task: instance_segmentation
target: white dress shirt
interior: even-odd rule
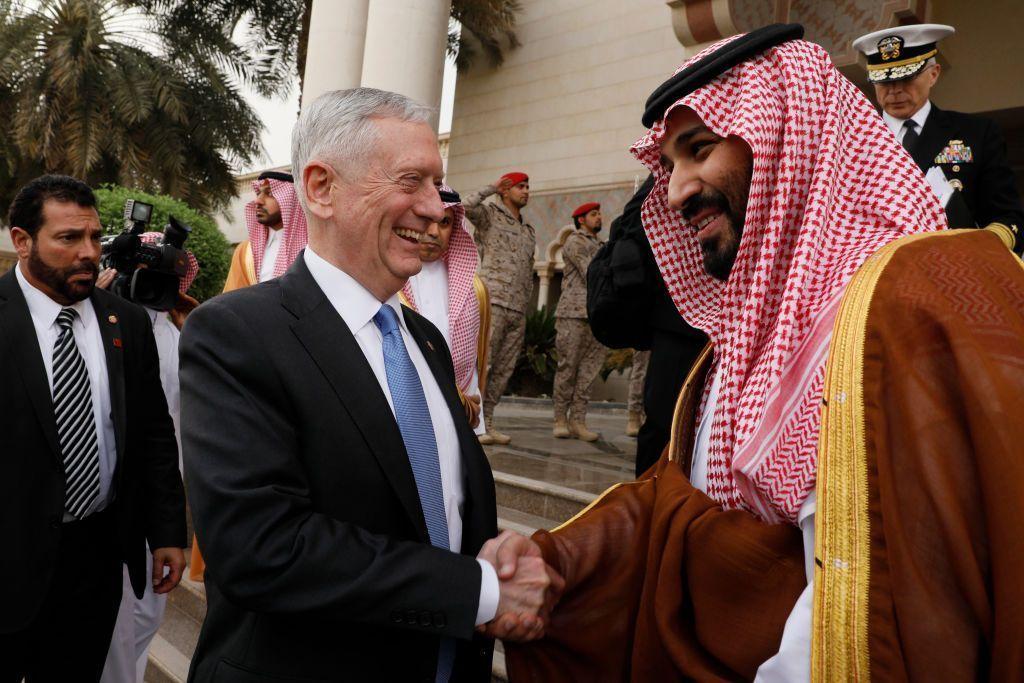
[[[395,310],[406,349],[420,379],[433,426],[440,466],[444,502],[449,532],[450,550],[459,553],[462,543],[462,511],[464,500],[460,446],[452,417],[440,388],[415,340],[407,329],[397,292],[384,303]],[[381,332],[373,320],[383,303],[346,273],[317,255],[309,245],[304,252],[304,260],[313,278],[351,331],[373,372],[394,414],[394,407],[385,370]],[[495,569],[486,560],[478,559],[482,572],[480,595],[476,620],[477,625],[490,621],[496,614],[499,596],[498,578]]]
[[[905,135],[906,131],[904,124],[907,119],[902,119],[894,117],[883,111],[883,119],[886,125],[901,144]],[[914,121],[916,125],[916,132],[920,135],[922,132],[927,119],[932,107],[930,99],[909,119]]]
[[[178,347],[180,336],[180,332],[170,319],[168,312],[147,309],[152,325],[159,360],[160,380],[166,399],[170,416],[174,425],[176,441],[178,441],[179,469],[182,469],[180,435],[180,389],[178,375],[179,362]]]
[[[813,604],[814,532],[814,516],[816,505],[816,497],[813,490],[798,512],[798,524],[803,536],[805,567],[808,583],[792,609],[785,625],[779,652],[760,666],[754,683],[801,683],[810,680],[812,612]],[[710,435],[712,419],[719,396],[720,383],[717,371],[711,386],[695,440],[690,479],[692,485],[706,494]]]
[[[274,269],[281,246],[283,228],[275,230],[267,228],[268,236],[264,251],[258,278],[258,282],[263,282],[274,278]]]
[[[72,324],[72,330],[77,346],[86,366],[90,382],[93,411],[96,428],[100,480],[98,496],[83,514],[87,516],[104,509],[113,499],[112,481],[117,462],[117,456],[111,405],[108,374],[102,339],[94,309],[89,298],[71,305],[78,313]],[[27,281],[22,270],[23,264],[19,263],[15,268],[17,281],[26,300],[33,323],[52,398],[53,386],[53,349],[60,332],[56,319],[63,307]],[[63,522],[75,521],[75,517],[65,511]]]
[[[447,267],[442,258],[431,262],[423,263],[421,271],[410,280],[416,307],[419,313],[428,319],[441,331],[449,348],[453,348],[448,313],[449,296]],[[475,366],[466,395],[480,397],[478,371]],[[478,436],[486,432],[486,426],[481,419],[474,431]]]

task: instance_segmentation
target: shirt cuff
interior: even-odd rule
[[[488,561],[478,558],[476,559],[480,565],[482,573],[481,577],[480,596],[475,624],[479,626],[490,621],[496,616],[500,593],[498,577],[494,568]]]

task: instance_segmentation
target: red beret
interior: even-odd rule
[[[585,215],[592,210],[600,208],[600,204],[596,202],[589,202],[582,205],[575,209],[572,215],[573,218],[577,218]]]
[[[525,173],[519,172],[509,172],[502,176],[500,180],[510,180],[512,185],[516,185],[520,183],[528,181],[528,177]]]

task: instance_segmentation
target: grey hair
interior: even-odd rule
[[[364,166],[369,153],[378,139],[379,132],[373,122],[374,118],[392,118],[407,122],[429,123],[434,112],[433,108],[421,104],[401,94],[371,88],[361,87],[353,89],[330,91],[323,94],[303,109],[293,130],[291,148],[292,173],[295,177],[299,202],[306,208],[305,192],[301,188],[304,167],[314,158],[328,163],[340,174]]]

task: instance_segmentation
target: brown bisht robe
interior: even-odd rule
[[[850,283],[836,322],[828,364],[818,462],[812,670],[813,680],[1007,681],[1024,679],[1024,382],[1024,268],[994,232],[977,230],[930,233],[900,239],[873,254]],[[534,535],[549,562],[566,577],[566,590],[543,640],[527,645],[506,644],[507,668],[512,681],[751,681],[759,665],[776,653],[786,619],[805,583],[801,537],[795,526],[763,524],[743,511],[725,511],[690,486],[685,476],[695,431],[694,414],[707,372],[706,360],[683,386],[670,451],[641,481],[618,486],[560,529]]]

